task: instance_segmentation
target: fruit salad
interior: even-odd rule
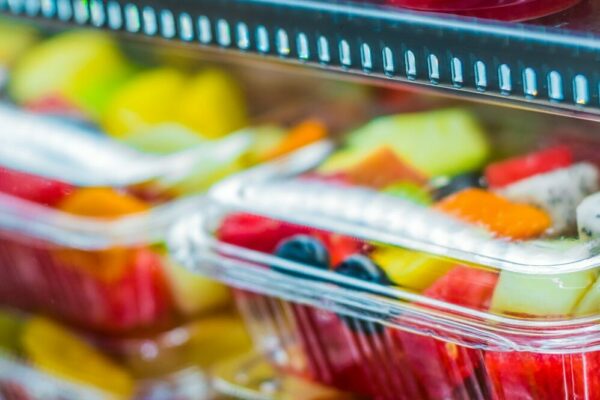
[[[45,317],[37,316],[27,316],[4,310],[0,314],[2,333],[0,340],[0,362],[8,368],[0,368],[0,394],[8,398],[31,399],[54,399],[109,398],[113,399],[170,398],[186,399],[207,398],[207,369],[220,360],[248,352],[250,341],[240,320],[228,313],[199,319],[171,330],[149,336],[122,338],[111,338],[72,330],[63,325]],[[190,378],[204,385],[188,385]],[[193,387],[203,387],[202,391],[193,391]]]
[[[10,230],[6,223],[0,230],[0,264],[1,268],[0,303],[25,310],[49,314],[84,327],[107,332],[154,329],[173,325],[189,317],[224,307],[228,304],[228,291],[220,285],[199,277],[192,276],[170,260],[160,244],[160,234],[167,228],[158,220],[169,216],[169,206],[152,207],[152,203],[126,191],[111,188],[77,187],[64,183],[6,169],[0,169],[3,210],[3,217],[15,217],[22,222],[17,231]],[[118,225],[126,223],[133,224],[132,239],[139,243],[127,243],[115,238],[119,230]],[[27,229],[52,229],[51,234],[33,234]],[[36,215],[34,223],[27,214],[17,218],[18,211]],[[138,235],[146,229],[154,230],[145,238]],[[183,202],[173,204],[183,207]]]
[[[213,249],[213,256],[174,251],[184,265],[196,268],[241,288],[255,290],[272,296],[239,290],[236,295],[239,308],[249,321],[258,347],[280,368],[346,390],[379,399],[600,398],[600,380],[596,375],[598,354],[584,330],[593,328],[588,319],[598,316],[599,259],[596,221],[600,191],[597,161],[584,155],[577,143],[560,141],[537,148],[524,148],[522,141],[504,142],[511,136],[487,127],[466,107],[380,117],[349,133],[341,146],[329,153],[317,144],[265,169],[227,180],[213,188],[212,195],[223,209],[187,226],[192,248]],[[571,331],[579,345],[564,346],[561,327]],[[217,241],[198,239],[198,231],[207,237],[213,234]]]

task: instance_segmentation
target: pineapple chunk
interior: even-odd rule
[[[415,290],[421,291],[429,287],[438,279],[455,266],[455,264],[443,259],[427,255],[423,253],[413,251],[395,247],[379,247],[371,256],[374,262],[380,266],[386,273],[389,279],[396,285],[409,288]]]

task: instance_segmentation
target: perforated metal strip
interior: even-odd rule
[[[27,17],[54,19],[66,23],[91,26],[236,51],[254,53],[269,57],[362,76],[420,84],[447,90],[461,91],[470,96],[488,96],[540,108],[585,113],[600,119],[600,40],[589,36],[579,38],[567,37],[553,30],[521,25],[506,25],[447,17],[440,18],[412,13],[304,0],[279,1],[275,0],[131,0],[0,0],[0,12]]]

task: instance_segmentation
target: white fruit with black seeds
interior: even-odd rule
[[[585,198],[577,208],[577,220],[579,235],[580,239],[587,240],[600,237],[600,193],[596,193]]]
[[[550,235],[556,235],[574,233],[577,227],[577,207],[587,196],[599,190],[599,171],[594,165],[587,163],[579,163],[569,167],[556,170],[521,180],[496,191],[501,195],[515,202],[525,203],[539,207],[548,212],[552,219],[552,226],[546,234]]]

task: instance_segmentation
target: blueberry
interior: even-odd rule
[[[383,285],[391,285],[391,282],[384,271],[367,256],[357,254],[349,257],[335,268],[335,272],[340,274],[360,280]],[[385,328],[382,324],[347,316],[339,315],[342,321],[354,332],[370,335],[383,333]]]
[[[308,235],[295,235],[279,243],[275,251],[275,255],[284,259],[320,269],[326,270],[329,269],[330,259],[327,249],[319,239]],[[307,278],[301,273],[287,271],[278,266],[271,266],[272,269],[286,274],[292,276]]]
[[[450,195],[458,192],[468,188],[481,188],[485,187],[483,178],[480,172],[469,172],[454,177],[449,180],[442,185],[435,191],[434,196],[436,200],[442,199]]]

